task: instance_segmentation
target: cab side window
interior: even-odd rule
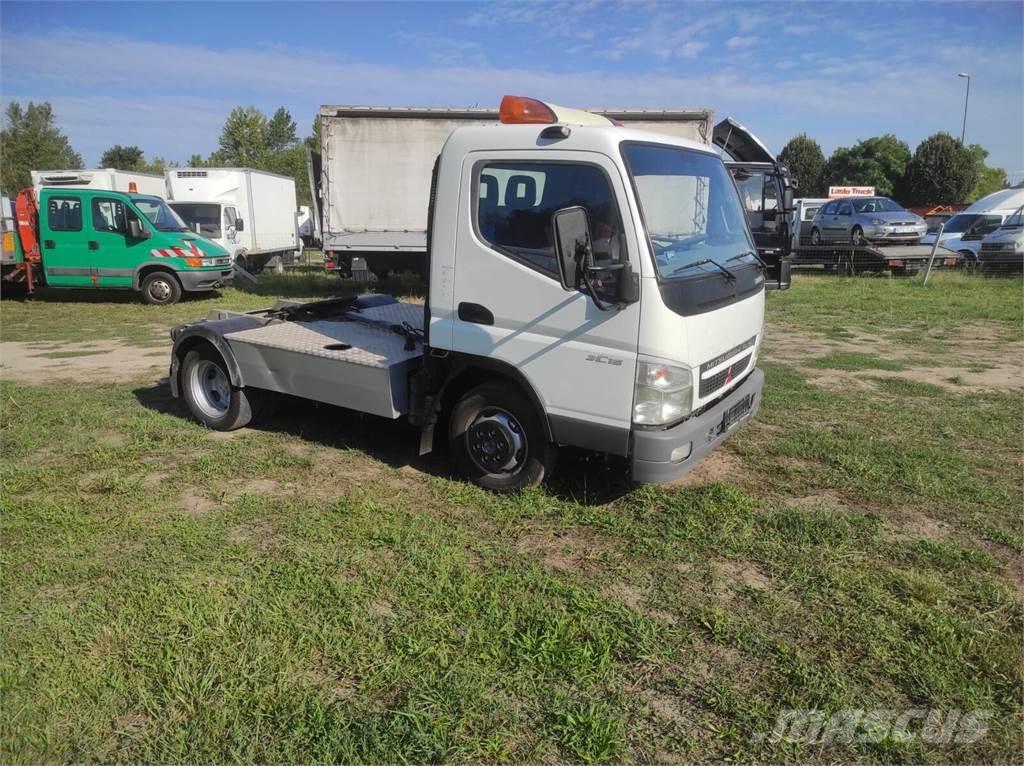
[[[125,207],[122,201],[106,198],[94,198],[91,207],[93,229],[98,232],[111,232],[123,234],[127,232],[126,213]]]
[[[844,203],[839,206],[837,214],[841,216],[852,216],[852,206],[848,203]]]
[[[593,165],[570,163],[497,162],[484,165],[479,170],[476,210],[476,226],[480,237],[497,251],[556,280],[559,275],[555,258],[552,216],[557,210],[580,205],[588,212],[595,262],[618,261],[625,258],[623,228],[619,211],[608,179],[601,169]]]
[[[47,226],[52,231],[72,231],[76,232],[82,230],[82,219],[81,198],[71,196],[50,196],[47,206]]]

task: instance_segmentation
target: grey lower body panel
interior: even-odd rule
[[[765,373],[756,368],[747,378],[709,409],[671,428],[659,431],[633,430],[631,470],[634,481],[660,483],[680,478],[696,467],[702,457],[718,447],[742,425],[755,415],[759,408]],[[684,458],[672,461],[672,452],[681,448],[685,454],[686,445],[690,445],[689,454]],[[737,416],[723,427],[723,421],[727,413],[739,411]]]
[[[234,273],[232,269],[226,269],[185,271],[181,270],[175,272],[184,290],[188,292],[203,291],[217,289],[233,279]]]
[[[323,249],[339,251],[392,252],[426,252],[426,231],[391,230],[387,231],[338,232],[325,232],[323,239]]]
[[[407,382],[409,376],[419,364],[418,358],[384,367],[374,367],[346,363],[332,358],[310,355],[302,352],[246,343],[228,338],[245,386],[265,389],[342,407],[391,419],[397,418],[408,411]]]

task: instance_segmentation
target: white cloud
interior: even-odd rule
[[[735,50],[749,47],[753,45],[757,42],[758,38],[754,36],[734,36],[726,39],[726,46],[731,50]]]
[[[731,59],[701,25],[671,27],[658,18],[656,24],[623,30],[614,41],[598,33],[593,48],[573,61],[590,67],[568,71],[534,65],[502,66],[489,62],[476,40],[465,40],[446,57],[447,37],[407,33],[404,43],[428,52],[421,65],[380,63],[304,48],[275,47],[237,48],[151,42],[112,35],[97,36],[56,29],[43,36],[4,34],[0,54],[3,100],[50,100],[73,145],[92,163],[112,143],[139,144],[149,153],[183,161],[192,153],[213,151],[223,119],[234,105],[251,103],[266,111],[285,105],[304,131],[322,102],[394,105],[496,105],[502,94],[513,91],[582,107],[706,107],[750,125],[774,150],[799,131],[808,131],[828,150],[866,136],[895,131],[912,146],[935,130],[958,130],[963,101],[962,82],[937,70],[936,56],[920,56],[920,49],[893,49],[884,57],[867,48],[854,58],[819,53],[763,59],[759,71]],[[991,161],[1017,173],[1024,165],[1018,132],[1006,127],[1019,121],[1022,104],[1019,50],[962,48],[957,51],[976,75],[973,81],[967,140],[981,143],[992,152]],[[664,50],[664,65],[639,54]],[[628,58],[628,70],[610,63]],[[685,57],[686,67],[667,63]],[[18,69],[21,61],[33,61],[31,68]]]

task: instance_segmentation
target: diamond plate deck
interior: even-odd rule
[[[384,327],[375,327],[356,321],[316,320],[312,321],[284,321],[253,329],[229,334],[224,337],[233,343],[238,342],[339,361],[366,367],[385,369],[421,355],[423,346],[417,342],[413,350],[405,350],[405,338]],[[369,321],[400,325],[406,323],[420,330],[423,324],[423,305],[397,303],[364,310],[358,314]],[[338,343],[348,344],[351,348],[342,350],[325,348]]]

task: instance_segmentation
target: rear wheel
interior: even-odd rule
[[[140,286],[143,299],[149,305],[170,305],[175,303],[181,298],[182,288],[176,277],[168,271],[155,271],[144,277]]]
[[[502,493],[515,492],[540,483],[550,474],[554,464],[555,446],[547,440],[536,410],[517,387],[507,383],[496,382],[484,384],[470,390],[456,404],[449,422],[449,441],[463,471],[475,484],[489,490]]]
[[[243,427],[253,419],[259,405],[261,392],[251,389],[232,387],[223,357],[210,345],[204,345],[187,353],[181,366],[181,382],[185,400],[193,417],[201,423],[215,430],[228,431]]]

